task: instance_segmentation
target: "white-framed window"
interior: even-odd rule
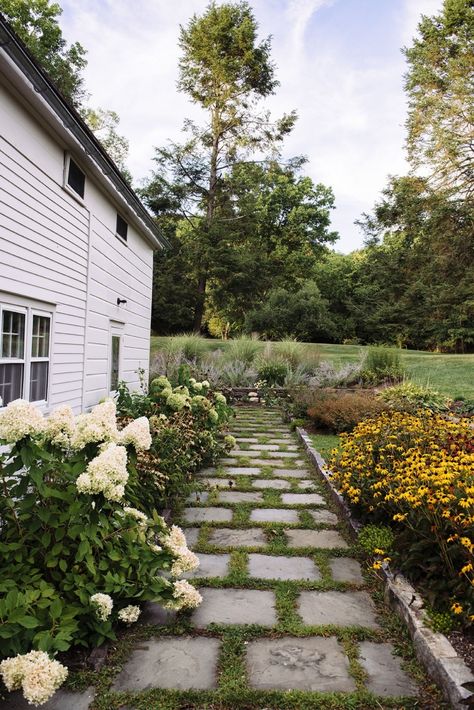
[[[0,407],[5,406],[12,401],[20,398],[45,405],[48,399],[50,372],[50,361],[52,322],[52,312],[25,306],[15,305],[0,301]]]
[[[110,330],[110,347],[109,370],[109,392],[112,394],[117,391],[118,384],[122,378],[122,356],[123,334],[123,324],[111,323]]]

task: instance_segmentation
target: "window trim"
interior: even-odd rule
[[[64,164],[63,177],[63,189],[71,196],[82,205],[85,205],[85,201],[87,182],[87,174],[82,168],[80,164],[69,152],[65,152]],[[70,163],[71,159],[83,173],[85,178],[84,185],[84,195],[83,197],[78,193],[70,186],[68,182],[69,170]]]
[[[46,361],[49,363],[46,399],[32,401],[31,403],[43,410],[49,406],[50,397],[52,362],[52,349],[55,314],[55,309],[54,305],[37,304],[20,297],[10,299],[7,294],[0,294],[0,328],[3,321],[3,311],[19,312],[25,315],[25,325],[24,356],[23,360],[16,358],[2,358],[0,349],[0,364],[23,364],[24,368],[21,398],[30,401],[31,363],[36,362]],[[48,357],[32,357],[32,333],[34,316],[48,317],[50,324],[50,333],[48,349]],[[5,407],[0,405],[0,411]]]
[[[114,396],[118,390],[112,390],[112,359],[113,355],[112,338],[117,336],[119,339],[118,378],[118,382],[121,382],[123,371],[122,372],[123,360],[123,348],[124,324],[116,321],[110,321],[109,334],[109,345],[108,343],[109,350],[108,365],[107,386],[107,390],[110,396]]]
[[[127,245],[128,243],[128,233],[129,223],[122,216],[118,211],[116,214],[116,222],[115,235],[123,244]],[[125,237],[120,234],[117,229],[119,218],[123,221],[126,226],[126,235]]]

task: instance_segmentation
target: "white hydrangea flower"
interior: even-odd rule
[[[169,601],[164,607],[171,610],[179,611],[186,608],[196,608],[202,601],[202,597],[195,587],[194,587],[185,580],[180,580],[173,583],[173,600]]]
[[[180,411],[189,404],[189,397],[183,394],[175,393],[170,393],[166,399],[166,405],[171,409],[175,411]]]
[[[215,400],[215,401],[219,403],[224,405],[227,404],[227,400],[225,396],[222,393],[218,392],[214,394]]]
[[[203,386],[201,382],[196,382],[192,383],[193,388],[196,392],[200,392],[203,390]]]
[[[45,438],[55,445],[64,448],[68,448],[75,431],[75,418],[72,409],[68,406],[58,408],[47,418],[44,433]]]
[[[119,434],[119,442],[124,445],[132,444],[137,451],[147,450],[151,447],[152,440],[150,432],[149,420],[145,417],[141,417],[129,423]]]
[[[217,424],[219,420],[219,417],[217,412],[213,407],[208,413],[208,417],[212,424]]]
[[[135,519],[141,526],[145,527],[147,526],[148,518],[146,514],[139,510],[132,507],[125,506],[123,510],[125,514]]]
[[[119,437],[116,421],[116,404],[111,398],[94,407],[90,413],[80,414],[76,419],[76,427],[70,442],[73,449],[80,450],[90,443],[116,442]]]
[[[100,621],[106,621],[112,613],[113,604],[113,600],[108,594],[100,593],[96,593],[90,597],[90,603],[95,609],[96,614]]]
[[[125,623],[129,624],[133,623],[137,621],[140,615],[141,611],[138,606],[129,605],[129,606],[122,608],[118,613],[118,618]]]
[[[21,689],[26,700],[33,705],[44,705],[67,678],[68,672],[67,668],[57,661],[49,658],[48,654],[42,651],[32,651],[28,653],[9,658],[0,663],[0,673],[6,686],[9,691]]]
[[[163,548],[160,546],[153,543],[148,545],[153,552],[158,553],[159,553],[163,551]]]
[[[199,567],[199,560],[196,554],[187,548],[181,548],[181,549],[176,559],[171,566],[171,575],[176,578],[181,576],[186,572],[193,571]]]
[[[182,529],[175,525],[172,525],[168,533],[160,537],[163,544],[176,558],[173,563],[171,569],[171,575],[176,578],[186,572],[195,570],[199,565],[199,559],[192,551],[188,549],[186,539]]]
[[[204,379],[201,383],[203,387],[204,388],[208,389],[210,388],[210,384],[209,381],[205,380]]]
[[[178,554],[183,547],[187,549],[187,542],[184,534],[181,528],[175,525],[172,525],[167,534],[161,535],[161,540],[164,545],[169,551],[173,553]]]
[[[224,441],[227,446],[232,449],[233,448],[236,446],[236,438],[231,435],[227,435],[224,437]]]
[[[97,494],[102,493],[107,500],[118,501],[123,497],[125,490],[125,485],[128,481],[127,460],[127,453],[125,448],[114,443],[110,443],[104,451],[103,451],[88,464],[86,471],[79,476],[76,481],[76,487],[80,493]]]
[[[45,425],[44,417],[37,407],[26,401],[21,399],[17,399],[9,403],[0,413],[0,439],[7,443],[13,444],[27,436],[34,436],[43,432]]]

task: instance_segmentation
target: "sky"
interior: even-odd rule
[[[421,14],[433,15],[440,10],[443,0],[251,0],[262,38],[272,34],[272,55],[280,85],[267,104],[275,118],[295,108],[299,117],[296,127],[285,143],[284,156],[306,155],[309,161],[304,170],[315,181],[331,186],[335,194],[336,208],[332,213],[332,227],[341,235],[334,248],[346,253],[363,245],[363,235],[354,222],[365,212],[370,212],[386,183],[388,175],[404,174],[408,170],[404,152],[406,104],[402,79],[407,66],[400,48],[411,45]],[[183,120],[187,117],[199,119],[199,111],[177,88],[179,50],[177,42],[180,24],[186,24],[193,13],[202,13],[209,2],[204,0],[63,0],[62,30],[68,42],[79,41],[89,51],[85,79],[91,106],[115,110],[121,118],[119,130],[131,143],[128,164],[137,185],[149,175],[153,167],[154,147],[182,137]]]

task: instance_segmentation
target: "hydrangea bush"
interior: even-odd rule
[[[131,417],[146,415],[150,420],[151,444],[149,448],[138,453],[136,463],[136,475],[130,486],[130,500],[141,503],[139,507],[149,512],[153,509],[173,508],[194,489],[194,472],[215,462],[235,445],[235,440],[226,434],[226,425],[232,415],[232,410],[228,405],[224,395],[213,391],[207,381],[198,382],[192,377],[185,377],[186,383],[173,387],[168,378],[161,376],[151,380],[148,394],[131,393],[124,384],[120,384],[117,405],[118,411],[125,423]],[[126,430],[142,420],[138,419],[129,423],[122,433],[122,442],[127,439]]]
[[[8,445],[8,451],[0,455],[0,481],[3,493],[0,499],[0,518],[2,522],[0,545],[0,657],[7,657],[0,665],[0,673],[8,689],[22,688],[26,699],[36,704],[43,704],[64,680],[66,671],[50,657],[75,645],[93,646],[115,637],[114,626],[117,622],[129,624],[138,619],[141,604],[150,599],[170,608],[182,609],[200,604],[199,592],[178,576],[197,567],[197,557],[188,549],[182,531],[174,526],[170,529],[155,510],[146,511],[140,503],[130,498],[129,492],[136,489],[136,457],[151,446],[151,438],[147,418],[142,418],[131,422],[120,431],[117,427],[115,402],[107,401],[94,408],[91,413],[74,417],[69,408],[62,408],[46,418],[31,404],[17,399],[0,412],[0,445]]]

